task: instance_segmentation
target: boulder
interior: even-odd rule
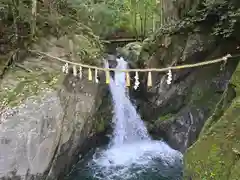
[[[79,157],[79,153],[88,139],[99,131],[104,130],[103,123],[97,122],[96,114],[102,102],[102,98],[104,95],[104,85],[92,83],[86,79],[87,75],[81,80],[71,74],[64,75],[61,71],[61,62],[43,57],[29,56],[19,64],[10,68],[5,74],[0,86],[1,107],[0,122],[0,179],[33,179],[58,180],[63,179],[66,174]],[[54,56],[61,57],[66,55],[64,49],[54,46],[50,46],[46,52]]]
[[[135,68],[138,66],[138,59],[141,51],[142,45],[142,43],[140,42],[133,42],[129,43],[123,47],[117,49],[117,52],[119,56],[121,56],[129,63],[130,67]]]

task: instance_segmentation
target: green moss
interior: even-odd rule
[[[160,117],[159,120],[162,121],[168,120],[172,118],[174,115],[172,114],[167,114],[165,115]]]
[[[111,99],[109,95],[109,94],[107,95],[102,97],[102,103],[101,103],[99,108],[97,112],[91,117],[94,119],[93,130],[94,132],[92,133],[100,133],[105,131],[110,125],[110,124],[112,117],[112,104]],[[106,90],[105,88],[104,90]]]
[[[12,107],[17,105],[29,97],[33,96],[37,94],[41,91],[45,89],[55,88],[55,86],[60,76],[58,72],[54,73],[49,72],[49,73],[39,70],[38,70],[31,72],[27,72],[23,70],[16,67],[12,67],[14,68],[9,69],[1,85],[0,92],[0,99],[2,99],[1,104],[3,106],[10,106]]]
[[[237,96],[226,110],[220,117],[216,116],[217,121],[214,123],[210,123],[210,127],[209,125],[202,134],[197,142],[193,146],[189,148],[185,155],[184,159],[185,169],[185,178],[190,177],[195,180],[235,180],[239,179],[238,172],[236,169],[240,169],[240,157],[238,153],[240,150],[240,97],[238,93]],[[232,83],[236,84],[236,92],[240,92],[239,91],[240,64],[237,69],[232,78]],[[212,117],[206,122],[212,121]]]
[[[229,177],[230,180],[239,180],[240,174],[239,167],[240,169],[240,161],[237,161],[235,165],[234,164],[234,168],[233,166],[232,169],[231,173]]]
[[[240,113],[239,109],[240,105],[240,97],[238,97],[232,104],[218,122],[211,127],[209,131],[206,135],[201,137],[188,151],[185,156],[185,160],[186,174],[192,176],[196,180],[208,179],[219,180],[228,180],[229,175],[233,166],[235,166],[237,155],[232,149],[235,148],[240,151]]]
[[[96,126],[96,130],[95,128],[96,132],[103,132],[106,128],[107,124],[106,126],[106,121],[102,118],[100,118],[95,121],[97,121]]]
[[[229,102],[234,98],[235,94],[235,92],[234,90],[230,85],[224,92],[221,99],[220,100],[217,104],[213,113],[209,118],[205,124],[201,132],[200,136],[208,131],[211,126],[218,121],[221,116],[223,115],[224,111],[228,108],[230,104]]]
[[[154,131],[154,129],[162,128],[160,128],[163,123],[172,120],[175,115],[170,113],[168,114],[167,114],[160,116],[157,120],[149,121],[151,122],[146,121],[146,123],[147,127],[150,132],[153,131]],[[160,137],[155,137],[158,138]]]
[[[233,76],[231,81],[232,83],[233,84],[234,84],[237,96],[240,96],[240,66],[239,64],[235,72],[235,76]]]
[[[158,120],[154,121],[154,125],[158,125],[162,123],[163,121],[167,121],[174,117],[174,114],[169,114],[171,113],[164,115],[159,117]]]

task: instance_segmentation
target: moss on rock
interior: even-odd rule
[[[113,115],[112,112],[112,108],[113,108],[111,100],[110,95],[105,85],[103,88],[102,86],[104,93],[105,91],[104,97],[103,95],[102,100],[98,110],[92,117],[94,118],[93,130],[92,133],[96,134],[104,132],[110,128],[111,122],[110,124]]]
[[[217,119],[214,123],[210,123],[213,119],[213,117],[209,118],[205,126],[204,131],[198,140],[193,146],[189,148],[185,155],[184,161],[185,165],[185,178],[187,179],[190,177],[195,180],[236,180],[240,178],[236,169],[240,169],[240,96],[239,92],[240,76],[240,64],[236,70],[232,77],[231,82],[235,85],[235,89],[237,93],[237,95],[229,107],[226,107],[225,110],[220,117],[216,116],[215,119]]]
[[[0,88],[0,98],[2,99],[1,104],[3,106],[15,106],[19,104],[24,100],[32,96],[37,94],[41,91],[45,89],[55,88],[55,86],[57,82],[60,77],[60,75],[59,71],[54,71],[54,69],[51,70],[47,72],[46,69],[42,68],[34,68],[32,67],[29,72],[19,67],[15,66],[9,69],[1,83]],[[38,62],[28,61],[27,60],[24,62],[29,62],[29,64],[36,63]],[[39,67],[41,67],[40,63],[39,62]],[[49,67],[48,70],[50,69]]]

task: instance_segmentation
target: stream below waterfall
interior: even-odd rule
[[[107,144],[97,148],[88,153],[83,160],[79,162],[66,179],[69,180],[182,180],[182,154],[179,152],[170,148],[165,142],[153,140],[148,133],[146,127],[137,112],[134,106],[129,99],[127,89],[125,86],[125,74],[122,72],[116,72],[114,78],[110,82],[109,86],[111,91],[114,108],[113,127],[114,130]],[[127,64],[123,58],[119,58],[117,68],[120,69],[127,69]]]

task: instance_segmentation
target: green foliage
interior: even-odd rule
[[[76,11],[71,4],[69,4],[70,1],[65,0],[43,1],[37,1],[36,9],[34,9],[33,2],[35,1],[25,0],[5,0],[0,2],[0,7],[1,23],[2,27],[0,31],[1,34],[0,39],[3,45],[0,50],[2,54],[7,54],[12,51],[16,49],[27,49],[31,44],[36,42],[42,39],[48,40],[52,37],[56,37],[59,38],[64,36],[69,39],[73,39],[75,43],[75,50],[77,56],[83,61],[87,60],[93,62],[95,62],[90,60],[96,59],[101,54],[101,50],[103,47],[100,41],[98,36],[94,34],[92,30],[82,19],[75,16]],[[34,11],[36,11],[36,18],[35,16]],[[65,47],[69,45],[65,43]]]
[[[156,23],[153,20],[153,15],[157,16],[156,9],[156,0],[144,0],[140,1],[132,0],[126,0],[122,1],[112,0],[93,1],[89,0],[74,0],[71,4],[74,9],[76,9],[76,15],[80,18],[92,28],[95,33],[102,36],[106,36],[109,34],[113,33],[117,30],[121,29],[126,31],[130,34],[141,35],[145,35],[150,32],[152,32],[153,23]]]
[[[59,38],[64,36],[74,40],[74,49],[78,58],[91,64],[96,62],[92,61],[98,58],[103,47],[100,41],[99,35],[103,38],[115,33],[120,30],[127,34],[139,36],[141,35],[145,36],[149,33],[153,31],[153,27],[156,22],[151,19],[158,14],[155,12],[156,6],[156,0],[143,0],[145,1],[128,0],[124,1],[110,0],[56,0],[51,1],[47,0],[42,1],[28,0],[4,0],[0,2],[1,27],[0,31],[1,35],[0,41],[5,45],[0,49],[1,53],[6,54],[17,49],[27,49],[32,43],[42,39],[43,38],[47,40],[53,36]],[[35,9],[34,2],[38,2]],[[64,48],[67,48],[67,43]]]
[[[239,12],[240,6],[240,1],[236,0],[231,0],[230,2],[226,0],[204,0],[193,5],[188,12],[184,13],[178,21],[172,21],[169,23],[165,24],[155,33],[148,38],[144,40],[140,57],[140,61],[143,62],[156,52],[159,48],[159,44],[163,44],[163,37],[177,35],[181,34],[187,36],[192,33],[197,33],[201,34],[212,35],[212,39],[214,39],[217,41],[227,40],[231,39],[240,40],[239,30],[240,24],[240,16]]]
[[[210,18],[215,19],[214,25],[212,31],[213,35],[228,37],[232,35],[234,33],[237,22],[239,22],[240,18],[240,15],[239,2],[230,2],[226,0],[220,0],[216,1],[205,0],[204,4],[205,8],[199,12],[202,16],[203,17],[205,16],[204,20],[210,19],[208,20],[211,24]]]
[[[180,33],[182,34],[196,31],[200,31],[210,33],[215,36],[223,37],[227,38],[234,35],[238,35],[239,26],[240,18],[240,11],[239,7],[240,7],[239,1],[235,0],[229,2],[228,0],[203,0],[198,6],[193,8],[193,9],[186,13],[180,21],[174,22],[171,24],[167,24],[158,30],[158,33],[155,34],[155,37],[159,37],[164,34],[176,34]]]

